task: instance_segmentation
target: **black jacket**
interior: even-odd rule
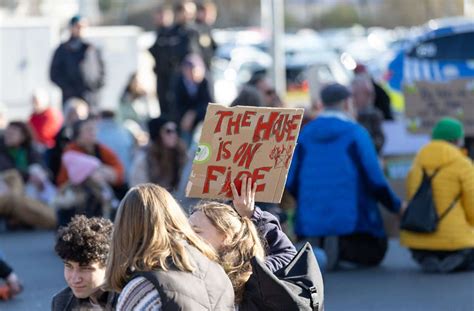
[[[179,123],[184,115],[188,110],[192,110],[196,112],[196,116],[195,125],[204,119],[208,103],[212,101],[208,82],[206,78],[198,85],[196,94],[193,95],[189,94],[186,88],[183,75],[179,75],[174,88],[174,102],[176,114],[176,121]]]
[[[62,311],[85,310],[89,310],[92,306],[89,299],[80,299],[75,297],[71,289],[67,287],[55,295],[52,300],[51,311]],[[104,311],[110,311],[114,310],[117,303],[118,298],[119,294],[112,292],[104,292],[99,299],[99,303]]]
[[[0,260],[0,278],[4,279],[8,277],[13,271],[11,267],[4,261],[1,258]]]
[[[50,79],[62,90],[63,102],[67,101],[69,98],[76,97],[81,98],[91,105],[96,105],[96,92],[104,85],[104,65],[99,51],[92,45],[83,41],[82,39],[72,39],[61,44],[56,50],[53,57],[50,69]]]

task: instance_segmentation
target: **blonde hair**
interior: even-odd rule
[[[134,271],[168,270],[170,261],[181,271],[193,272],[194,268],[184,246],[183,240],[194,247],[210,259],[216,261],[217,257],[213,248],[199,238],[189,224],[184,212],[168,191],[158,185],[150,184],[141,184],[129,190],[120,205],[114,225],[111,247],[106,273],[107,284],[110,288],[119,292],[123,289],[130,275]]]
[[[229,205],[217,202],[204,202],[195,207],[194,211],[200,211],[207,217],[217,230],[224,234],[223,246],[219,251],[219,259],[221,264],[232,283],[234,290],[237,305],[241,302],[245,286],[252,273],[252,268],[250,260],[255,256],[263,261],[265,254],[264,249],[256,228],[250,219],[246,217],[242,217]]]

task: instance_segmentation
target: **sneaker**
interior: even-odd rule
[[[435,273],[440,271],[440,263],[439,259],[435,257],[430,256],[425,258],[421,261],[421,267],[424,272],[431,273]]]
[[[443,273],[447,273],[455,271],[458,268],[462,265],[464,261],[464,257],[460,254],[453,254],[446,257],[442,260],[440,261],[439,266],[439,272]]]
[[[339,259],[339,238],[336,236],[329,236],[323,238],[322,246],[324,251],[326,255],[326,271],[332,271],[336,269],[338,265]]]

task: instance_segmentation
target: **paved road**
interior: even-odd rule
[[[431,275],[420,273],[412,262],[407,251],[398,246],[398,241],[394,240],[391,244],[390,250],[382,266],[378,268],[361,270],[344,271],[325,274],[326,311],[352,310],[359,311],[419,311],[431,310],[474,311],[474,273],[459,273],[448,275]],[[50,297],[65,285],[62,274],[62,263],[55,255],[53,249],[53,234],[49,232],[23,232],[19,233],[0,233],[0,247],[25,283],[25,290],[23,294],[13,301],[6,303],[0,302],[0,311],[22,311],[49,310]]]

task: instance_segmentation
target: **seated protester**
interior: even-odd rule
[[[50,148],[54,147],[55,141],[55,137],[61,128],[63,120],[61,112],[55,108],[51,107],[49,101],[49,97],[46,91],[42,89],[37,89],[33,95],[33,112],[29,119],[29,124],[33,131],[35,139],[43,148]]]
[[[326,270],[338,269],[339,263],[346,262],[358,266],[376,266],[381,263],[388,249],[388,242],[378,204],[382,204],[393,214],[401,213],[402,203],[390,187],[381,169],[373,143],[367,131],[353,120],[352,93],[344,86],[333,82],[323,87],[320,93],[320,97],[324,106],[324,111],[302,129],[295,149],[286,184],[287,190],[295,197],[297,204],[295,215],[295,232],[299,241],[308,241],[315,246],[323,248],[327,259]]]
[[[115,221],[110,256],[106,272],[107,283],[112,289],[120,293],[116,311],[149,310],[234,310],[234,296],[231,283],[224,271],[215,261],[217,257],[213,249],[199,238],[190,226],[183,211],[171,195],[162,187],[151,184],[144,184],[131,188],[121,203]]]
[[[462,153],[459,147],[462,143],[464,132],[462,123],[452,118],[443,118],[435,126],[432,132],[432,141],[421,149],[415,159],[407,178],[407,195],[409,199],[413,198],[421,183],[425,171],[428,176],[433,176],[431,182],[433,199],[437,214],[440,218],[446,213],[439,221],[436,231],[432,233],[418,233],[402,229],[400,237],[401,244],[409,248],[415,261],[419,263],[423,270],[430,272],[447,272],[474,269],[474,169],[472,161]],[[409,205],[409,209],[415,207]]]
[[[29,179],[25,187],[25,192],[26,196],[42,203],[49,206],[54,198],[56,194],[56,187],[52,183],[49,178],[45,170],[38,164],[34,164],[29,167]]]
[[[3,136],[3,139],[0,143],[0,172],[10,169],[15,169],[20,173],[25,183],[28,179],[29,173],[28,175],[29,166],[36,163],[41,164],[41,156],[34,147],[33,140],[33,135],[30,128],[26,123],[18,121],[14,121],[9,123]]]
[[[240,196],[232,183],[235,209],[226,204],[215,202],[209,202],[198,205],[189,220],[193,228],[202,238],[210,243],[217,251],[222,265],[228,274],[233,284],[236,297],[236,305],[240,303],[244,293],[245,285],[252,273],[252,268],[250,261],[254,256],[264,261],[270,271],[275,272],[287,265],[296,254],[296,250],[286,235],[282,232],[278,222],[274,216],[255,207],[254,203],[256,188],[256,183],[252,188],[252,180],[244,178]],[[266,249],[263,248],[259,236],[264,239],[263,243]]]
[[[114,111],[108,110],[103,110],[100,114],[100,118],[97,124],[97,138],[98,142],[110,148],[118,157],[124,168],[125,172],[126,180],[128,180],[129,172],[136,146],[134,138],[131,133],[126,127],[116,120]],[[123,194],[119,198],[123,197],[128,189],[127,185],[124,185]]]
[[[52,179],[55,184],[60,169],[61,159],[65,147],[72,141],[73,124],[77,121],[87,119],[89,114],[89,106],[85,101],[79,98],[71,98],[66,101],[64,111],[64,121],[62,127],[55,137],[54,147],[47,151],[47,165],[52,174]]]
[[[13,271],[13,270],[5,261],[0,258],[0,279],[5,280],[5,285],[0,285],[0,300],[7,300],[19,294],[22,290],[22,286],[20,281],[17,275]]]
[[[121,97],[118,112],[118,118],[121,123],[133,122],[140,126],[142,129],[146,129],[146,123],[149,118],[150,120],[150,99],[144,86],[139,74],[135,71],[130,77]]]
[[[111,209],[116,201],[111,188],[104,180],[100,171],[100,161],[95,157],[74,151],[68,151],[63,156],[63,163],[70,177],[69,181],[63,185],[52,203],[57,212],[58,218],[58,225],[63,226],[67,225],[73,216],[78,214],[82,214],[88,217],[99,217],[108,216],[112,211]]]
[[[46,229],[54,228],[56,224],[56,218],[53,210],[41,202],[30,197],[25,196],[25,185],[31,188],[39,189],[45,187],[46,183],[37,178],[36,174],[30,174],[32,166],[37,167],[36,171],[40,170],[40,157],[33,146],[31,133],[27,125],[22,122],[11,122],[8,126],[5,132],[3,142],[0,143],[0,182],[1,186],[0,195],[0,216],[7,217],[7,225],[12,226],[23,225]],[[42,170],[42,174],[46,173]]]
[[[148,124],[150,136],[150,141],[147,147],[136,154],[130,171],[130,185],[133,186],[143,183],[152,183],[157,184],[171,192],[175,190],[179,183],[182,169],[186,162],[186,148],[183,141],[179,138],[176,123],[170,121],[165,117],[161,116],[158,118],[150,120]]]
[[[114,152],[104,145],[99,143],[96,136],[96,121],[92,119],[78,121],[73,125],[72,142],[66,146],[64,152],[70,151],[74,151],[94,156],[100,160],[101,164],[98,170],[98,172],[107,183],[113,187],[121,187],[124,182],[124,169],[118,157]],[[57,184],[60,186],[64,185],[70,178],[68,173],[63,163],[62,163],[57,180]]]
[[[57,254],[64,262],[64,276],[68,286],[53,297],[51,311],[84,310],[114,310],[118,294],[104,291],[106,262],[109,255],[111,235],[113,227],[111,221],[101,218],[87,218],[84,216],[77,216],[65,227],[60,228],[56,240],[55,250]]]
[[[53,209],[40,201],[30,197],[32,194],[28,191],[29,183],[26,187],[21,176],[17,170],[12,169],[0,172],[0,216],[6,219],[7,228],[13,229],[26,227],[30,228],[47,229],[53,229],[56,225],[56,217]],[[52,195],[46,191],[47,196]],[[32,189],[36,189],[35,186],[31,186]]]
[[[385,141],[385,137],[382,128],[382,123],[384,119],[382,112],[374,107],[375,91],[369,76],[357,75],[352,82],[352,89],[354,105],[356,109],[357,119],[358,123],[362,125],[369,133],[371,137],[378,154],[380,154]]]

